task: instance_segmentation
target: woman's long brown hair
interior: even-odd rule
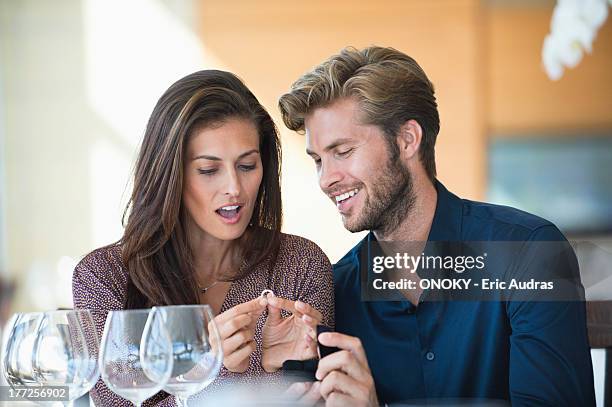
[[[193,266],[194,258],[186,232],[187,212],[182,203],[183,163],[189,138],[195,129],[224,122],[231,118],[242,118],[252,121],[258,130],[260,151],[263,167],[263,175],[252,217],[246,232],[239,240],[241,257],[248,265],[242,272],[225,278],[233,280],[243,277],[258,264],[266,262],[273,266],[279,249],[282,218],[280,179],[281,150],[277,130],[269,114],[239,78],[228,72],[213,70],[203,70],[189,75],[174,83],[159,99],[149,120],[135,167],[133,192],[123,215],[125,231],[119,243],[122,250],[122,260],[128,271],[128,286],[125,307],[129,309],[148,307],[155,305],[199,304],[198,286]]]

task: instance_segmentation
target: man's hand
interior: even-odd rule
[[[374,383],[363,346],[358,338],[333,332],[319,334],[318,340],[322,345],[343,349],[320,360],[316,374],[316,378],[322,382],[320,388],[322,397],[326,400],[326,407],[346,406],[379,407]]]
[[[254,340],[254,333],[258,318],[266,307],[267,302],[265,298],[258,297],[248,302],[240,304],[220,314],[213,319],[216,324],[219,331],[221,342],[221,348],[223,352],[223,364],[229,371],[241,373],[247,371],[249,364],[250,356],[257,346]],[[218,345],[213,341],[211,344],[213,348]]]
[[[297,405],[302,406],[313,406],[318,405],[318,403],[321,399],[320,386],[321,382],[296,382],[289,387],[285,393],[290,400],[294,401]]]
[[[321,313],[309,305],[299,301],[293,301],[274,296],[268,295],[268,317],[262,331],[262,345],[263,351],[262,366],[266,372],[273,372],[278,370],[286,360],[305,360],[317,357],[316,336],[316,327],[321,321],[322,317]],[[293,315],[282,319],[281,310],[289,311]]]

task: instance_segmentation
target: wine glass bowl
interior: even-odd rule
[[[179,406],[186,406],[187,398],[208,386],[217,376],[221,368],[223,357],[220,344],[220,337],[214,322],[211,308],[207,305],[177,305],[173,306],[156,307],[161,313],[172,343],[174,365],[171,377],[164,387],[165,391],[175,396]]]
[[[3,340],[2,353],[2,365],[5,378],[8,384],[13,387],[18,386],[39,386],[33,370],[32,359],[33,349],[36,338],[36,332],[44,313],[18,313],[13,315],[6,325],[5,336]]]
[[[144,310],[131,310],[111,311],[108,315],[105,326],[102,341],[99,361],[102,378],[111,391],[139,406],[142,402],[160,391],[172,373],[173,360],[171,343],[158,311],[146,309]]]
[[[39,320],[32,349],[32,368],[36,382],[42,386],[66,386],[68,390],[68,400],[75,400],[90,390],[98,380],[99,372],[97,363],[99,347],[98,338],[91,313],[87,310],[46,311]]]

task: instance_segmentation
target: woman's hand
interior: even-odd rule
[[[262,366],[266,372],[273,372],[281,368],[283,363],[287,360],[305,360],[317,357],[316,334],[316,327],[322,320],[321,313],[307,304],[299,301],[293,301],[269,295],[267,299],[268,305],[268,317],[262,331],[262,345],[263,351]],[[289,311],[293,315],[282,319],[281,310]]]
[[[238,373],[243,373],[248,369],[250,356],[257,346],[254,340],[254,334],[258,318],[265,309],[267,302],[265,298],[258,297],[248,302],[240,304],[218,315],[214,319],[219,331],[221,342],[221,346],[223,353],[223,364],[230,371]],[[213,342],[211,346],[215,347],[216,343]]]

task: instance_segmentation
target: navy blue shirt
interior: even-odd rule
[[[374,237],[372,232],[334,266],[336,313],[336,331],[361,338],[376,385],[379,401],[389,403],[419,399],[458,398],[481,398],[510,400],[513,406],[595,406],[592,366],[586,328],[585,305],[583,301],[444,301],[420,302],[416,307],[408,301],[362,301],[360,274],[363,250]],[[560,231],[548,221],[516,209],[460,199],[437,182],[437,205],[428,241],[566,241]]]

